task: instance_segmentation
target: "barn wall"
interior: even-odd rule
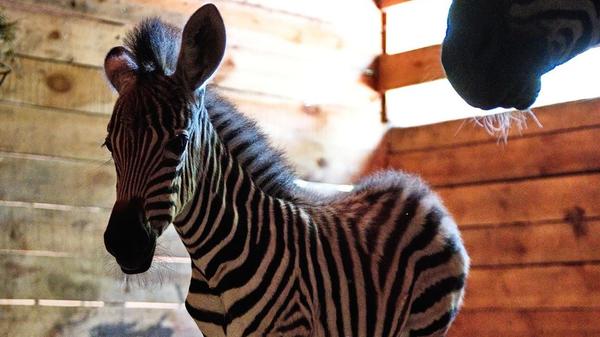
[[[145,290],[132,288],[125,292],[120,279],[104,250],[101,238],[114,198],[114,170],[107,150],[100,148],[116,95],[108,88],[101,65],[108,49],[121,43],[126,32],[143,17],[157,14],[180,27],[199,4],[195,1],[173,0],[1,0],[0,5],[10,18],[18,21],[15,69],[0,88],[0,231],[5,234],[0,237],[0,336],[148,335],[159,332],[161,336],[197,336],[198,332],[184,310],[175,308],[186,296],[190,268],[184,263],[157,263],[162,272],[152,278],[151,283],[162,277],[164,285]],[[380,14],[371,0],[346,2],[305,0],[300,7],[295,2],[264,0],[216,0],[228,28],[228,51],[214,82],[221,93],[235,102],[243,112],[257,119],[278,146],[284,149],[303,178],[314,181],[349,182],[357,175],[381,133],[379,95],[370,88],[369,66],[380,50]],[[174,231],[168,231],[161,244],[170,256],[185,257],[185,252]],[[134,302],[153,302],[159,308],[129,308]],[[93,302],[48,302],[42,300],[68,300]],[[345,9],[343,18],[337,10],[342,4]],[[4,299],[25,299],[20,304]]]
[[[382,144],[380,166],[401,169],[419,174],[434,187],[458,222],[468,251],[472,259],[472,269],[468,281],[465,305],[449,336],[505,337],[520,336],[600,336],[599,312],[600,294],[600,189],[600,152],[597,144],[600,131],[600,99],[534,109],[544,128],[539,128],[530,120],[529,128],[520,135],[513,130],[506,145],[492,138],[469,121],[457,121],[415,128],[390,130]]]
[[[259,120],[261,125],[288,154],[302,177],[311,180],[343,183],[351,180],[360,170],[366,156],[372,149],[382,128],[377,118],[380,109],[379,94],[371,88],[370,65],[381,50],[379,11],[370,0],[353,1],[353,5],[344,5],[346,14],[341,18],[319,7],[315,1],[308,1],[304,10],[266,0],[246,1],[222,0],[214,2],[222,11],[228,30],[228,47],[225,59],[214,81],[222,94],[237,103],[242,111]],[[121,43],[126,32],[143,17],[160,14],[167,21],[182,26],[199,4],[191,1],[91,0],[34,0],[12,1],[6,0],[1,3],[10,18],[18,21],[20,27],[17,44],[19,72],[1,87],[2,101],[8,103],[25,104],[107,116],[111,111],[115,96],[106,84],[101,67],[105,55],[110,48]],[[359,132],[365,136],[358,138],[348,136]]]

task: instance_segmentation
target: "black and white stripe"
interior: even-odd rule
[[[326,198],[303,191],[292,183],[294,176],[278,152],[274,150],[255,126],[209,88],[202,86],[191,95],[184,95],[184,85],[175,77],[166,76],[176,66],[159,62],[175,57],[156,57],[157,53],[176,53],[180,47],[170,51],[161,43],[170,33],[172,39],[178,39],[173,28],[155,19],[141,24],[131,37],[129,45],[138,62],[150,69],[138,75],[127,90],[122,90],[109,126],[109,137],[118,177],[118,198],[142,197],[148,222],[153,225],[152,219],[173,222],[192,259],[192,278],[185,306],[205,336],[341,336],[444,336],[461,304],[468,267],[468,259],[455,224],[436,195],[416,177],[398,172],[381,173],[358,184],[353,192]]]

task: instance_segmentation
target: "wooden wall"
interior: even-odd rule
[[[114,198],[114,169],[106,151],[100,148],[115,96],[108,86],[101,67],[106,51],[121,43],[125,33],[144,16],[158,15],[180,27],[201,2],[178,0],[0,0],[0,6],[10,18],[18,22],[15,69],[0,88],[0,231],[5,234],[0,237],[0,336],[101,336],[124,335],[197,336],[198,332],[188,315],[178,305],[185,299],[190,268],[182,258],[155,264],[160,270],[151,277],[151,284],[163,278],[162,285],[149,289],[125,288],[103,246],[102,235]],[[383,131],[379,121],[379,94],[372,89],[369,66],[380,51],[380,13],[371,0],[341,1],[306,0],[299,2],[264,0],[214,0],[224,17],[228,31],[228,49],[221,69],[215,79],[216,86],[244,112],[255,118],[280,147],[286,151],[303,178],[315,181],[348,182],[358,173]],[[181,258],[187,256],[173,230],[165,234],[161,244],[170,256]],[[342,5],[345,15],[338,15]]]
[[[539,128],[533,124],[520,135],[512,131],[507,144],[499,142],[468,121],[457,121],[415,128],[390,130],[382,144],[380,166],[401,169],[419,174],[436,189],[459,224],[467,249],[472,259],[472,267],[467,286],[465,305],[449,336],[463,337],[564,336],[600,336],[600,249],[600,148],[598,142],[600,131],[600,99],[533,109],[544,128]]]
[[[278,146],[286,151],[304,179],[345,183],[357,175],[368,154],[376,144],[382,131],[378,118],[380,109],[379,94],[371,88],[371,64],[381,50],[379,11],[370,0],[359,0],[345,5],[345,16],[335,15],[312,0],[301,6],[279,4],[268,0],[243,1],[222,0],[214,2],[223,14],[228,29],[228,47],[225,60],[214,81],[224,95],[237,103],[242,111],[257,119]],[[3,103],[25,104],[98,115],[106,117],[111,111],[115,96],[107,86],[101,67],[106,52],[113,46],[120,44],[126,32],[143,17],[159,14],[166,20],[181,27],[200,3],[180,0],[173,1],[117,0],[1,0],[9,18],[19,21],[19,33],[17,38],[18,72],[3,85],[0,93]],[[349,136],[360,132],[364,136],[359,138]]]

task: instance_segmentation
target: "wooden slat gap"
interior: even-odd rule
[[[76,18],[93,20],[97,22],[121,26],[125,25],[132,22],[125,20],[113,20],[88,14],[78,10],[66,9],[52,5],[36,3],[35,11],[42,11],[49,14],[56,15],[67,15]],[[325,24],[331,24],[332,20],[326,20],[316,17],[312,17],[307,15],[264,6],[244,1],[234,0],[220,0],[235,6],[243,8],[250,8],[255,9],[264,13],[274,14],[284,16],[300,19],[316,23]],[[32,7],[14,0],[4,0],[1,6],[26,11],[33,11]]]
[[[122,27],[127,23],[125,22],[117,21],[86,14],[79,11],[69,10],[64,9],[61,7],[37,3],[34,8],[27,4],[23,4],[13,0],[5,0],[2,2],[2,6],[11,9],[19,10],[29,12],[44,13],[56,16],[67,16],[75,18],[80,19],[88,20],[100,23],[112,25]]]
[[[75,211],[93,213],[99,213],[103,211],[108,212],[112,211],[112,207],[92,206],[77,206],[62,204],[58,204],[39,202],[24,201],[10,200],[6,200],[0,199],[0,207],[9,207],[20,208],[30,210],[47,210],[69,212]]]
[[[27,102],[17,101],[13,101],[2,98],[0,98],[0,104],[4,104],[12,106],[16,108],[29,108],[42,110],[46,112],[56,112],[87,116],[106,116],[106,113],[96,112],[92,112],[85,110],[81,110],[59,107],[61,108],[40,105]]]
[[[112,159],[107,153],[107,160],[103,160],[80,158],[39,154],[16,152],[3,151],[0,147],[0,157],[6,157],[18,159],[23,159],[39,161],[48,161],[68,163],[83,164],[97,164],[100,166],[108,165],[112,165]],[[99,140],[99,148],[102,140]]]
[[[465,307],[460,310],[461,313],[474,313],[489,312],[493,313],[498,312],[513,312],[534,313],[541,312],[539,313],[556,312],[591,312],[600,311],[600,306],[596,307],[592,306],[593,307],[559,307],[561,308],[553,307],[544,307],[526,308],[528,307],[520,308],[494,307],[476,308]]]
[[[536,227],[558,225],[563,224],[567,221],[564,219],[541,219],[543,220],[529,221],[519,221],[506,223],[488,224],[475,224],[466,226],[460,228],[462,232],[473,231],[486,231],[491,229],[495,229],[515,227],[521,228],[526,227]],[[600,216],[583,216],[581,219],[582,222],[593,222],[600,221]]]
[[[268,99],[276,99],[298,104],[305,105],[309,104],[305,100],[294,97],[266,93],[266,92],[248,90],[244,90],[226,86],[211,84],[218,92],[222,92],[224,94],[228,92],[267,98]],[[4,102],[16,105],[19,104],[47,109],[52,109],[62,111],[74,112],[91,115],[107,115],[102,112],[65,108],[63,107],[58,108],[50,106],[39,105],[20,101],[12,100],[4,98],[0,98],[0,102]],[[77,67],[103,71],[103,67],[82,64],[78,64],[71,62],[52,59],[27,55],[17,54],[18,58],[28,59],[36,61],[73,66],[77,66]],[[341,104],[326,104],[329,106],[342,108],[351,110],[354,107]],[[107,81],[105,86],[110,87]],[[314,105],[323,105],[318,103]],[[14,73],[18,73],[17,69]]]
[[[65,65],[88,69],[97,70],[102,70],[103,72],[103,67],[94,65],[74,62],[72,61],[56,59],[55,58],[43,57],[27,54],[25,53],[15,52],[15,57],[48,63]],[[17,68],[13,71],[18,74],[19,71],[18,66],[19,68],[18,60],[14,62],[18,65],[14,68]],[[107,80],[107,86],[109,85]]]
[[[566,171],[558,173],[535,175],[529,175],[517,177],[496,179],[485,179],[477,181],[459,183],[431,185],[436,189],[451,189],[463,187],[489,185],[505,183],[511,183],[535,180],[549,179],[554,178],[578,176],[591,175],[599,174],[600,170],[594,169],[590,170]]]
[[[98,258],[98,254],[87,254],[73,253],[61,251],[44,251],[38,250],[16,249],[0,249],[0,256],[18,256],[25,257],[30,256],[47,258],[52,259],[93,259]],[[191,261],[182,262],[174,261],[169,261],[168,258],[189,259],[189,256],[168,256],[156,254],[152,263],[163,265],[175,265],[186,264]],[[109,252],[101,252],[107,256],[108,256]]]
[[[317,23],[330,24],[332,23],[332,20],[325,20],[321,18],[317,17],[313,17],[308,15],[276,8],[269,7],[255,3],[248,2],[245,0],[222,0],[234,4],[258,9],[266,12],[285,15],[298,18],[303,19]]]
[[[549,136],[587,130],[599,129],[600,134],[600,124],[592,124],[588,125],[571,127],[560,129],[550,130],[545,132],[543,131],[530,134],[522,133],[524,134],[508,139],[506,144],[491,135],[489,140],[484,140],[472,141],[461,143],[427,147],[402,150],[394,150],[391,146],[389,153],[391,155],[405,154],[409,153],[428,152],[439,150],[454,149],[488,144],[497,143],[499,147],[505,147],[510,146],[510,142],[512,142],[539,137]],[[480,131],[485,132],[483,128]],[[543,130],[543,128],[539,128],[539,130]]]
[[[410,1],[412,0],[379,0],[378,3],[380,8],[383,9],[387,8],[388,7],[406,2]]]
[[[498,270],[515,269],[540,268],[564,267],[587,266],[600,266],[600,260],[589,260],[587,261],[558,261],[554,262],[550,261],[546,262],[515,263],[511,263],[494,265],[471,265],[471,270]]]

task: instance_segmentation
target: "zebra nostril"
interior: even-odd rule
[[[156,236],[154,232],[148,228],[143,209],[143,203],[140,198],[136,198],[129,201],[117,201],[114,206],[104,236],[104,241],[107,251],[116,258],[119,264],[123,263],[129,266],[135,265],[142,261],[146,261],[150,251],[153,251],[156,241]]]

